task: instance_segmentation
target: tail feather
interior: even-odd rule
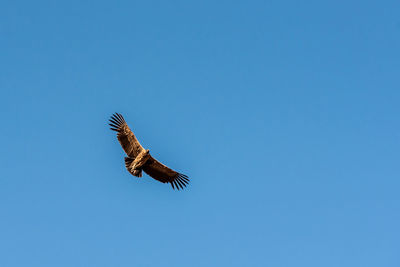
[[[142,177],[142,170],[141,169],[139,170],[133,170],[132,174],[137,177]]]

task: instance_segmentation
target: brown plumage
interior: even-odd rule
[[[151,156],[148,150],[144,149],[128,126],[121,114],[116,113],[111,116],[110,122],[111,130],[116,131],[118,140],[128,157],[125,157],[125,165],[128,172],[137,177],[142,177],[142,171],[143,171],[153,178],[163,183],[170,183],[173,189],[183,189],[187,185],[189,181],[188,177],[169,168],[158,161]]]

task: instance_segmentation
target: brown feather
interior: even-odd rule
[[[109,128],[117,132],[117,137],[123,149],[128,156],[134,159],[140,152],[144,150],[135,136],[125,121],[121,114],[117,113],[113,114],[110,120],[110,124],[109,125],[113,128]]]
[[[175,186],[179,191],[179,188],[183,189],[188,184],[189,180],[187,176],[183,174],[181,174],[169,168],[155,159],[154,159],[151,155],[149,159],[143,167],[143,171],[153,178],[163,183],[170,183],[173,189],[175,189]]]
[[[133,169],[131,166],[133,162],[133,159],[128,157],[125,157],[125,165],[128,172],[137,177],[142,177],[142,169]]]

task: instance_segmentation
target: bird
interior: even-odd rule
[[[137,177],[142,177],[142,170],[151,177],[163,183],[170,183],[173,189],[181,190],[188,185],[189,181],[188,176],[173,170],[163,164],[151,156],[149,149],[144,149],[139,142],[134,134],[129,127],[122,115],[118,113],[114,113],[109,120],[110,129],[117,132],[117,138],[120,144],[127,155],[125,158],[125,166],[129,173]]]

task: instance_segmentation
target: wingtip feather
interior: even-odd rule
[[[109,120],[110,123],[108,124],[114,128],[116,128],[111,130],[116,131],[118,132],[120,128],[121,128],[124,123],[125,125],[125,121],[121,114],[117,113],[114,113]],[[117,129],[118,130],[114,130],[116,129]]]

